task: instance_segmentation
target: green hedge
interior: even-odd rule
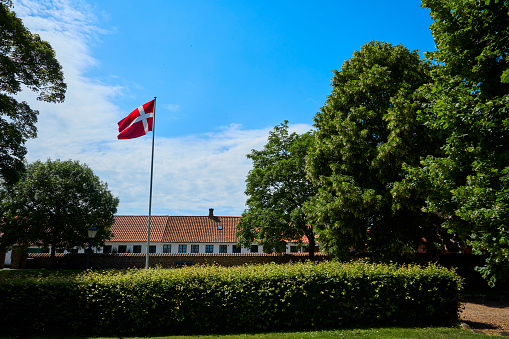
[[[172,270],[158,269],[97,272],[92,271],[79,276],[18,278],[0,280],[0,308],[3,315],[0,322],[3,334],[97,334],[134,335],[193,333],[206,332],[296,330],[377,326],[420,326],[451,325],[457,321],[461,278],[452,271],[433,265],[427,267],[384,265],[355,262],[346,264],[328,262],[317,264],[309,263],[301,264],[246,266],[233,268],[215,267],[190,267]]]

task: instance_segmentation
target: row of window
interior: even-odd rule
[[[105,245],[103,248],[103,253],[131,253],[131,251],[127,249],[127,245],[118,245],[118,248],[114,247],[110,245]],[[132,253],[143,253],[141,252],[142,246],[140,245],[133,245]],[[155,245],[151,245],[150,247],[149,245],[149,253],[156,253],[156,247]]]
[[[118,245],[118,247],[113,247],[110,245],[103,246],[103,253],[131,253],[130,248],[128,251],[127,245]],[[29,253],[49,253],[49,249],[30,248],[26,251]],[[180,244],[178,247],[178,253],[188,253],[188,244]],[[142,253],[142,245],[132,245],[132,253]],[[190,253],[199,253],[199,245],[192,244],[194,245],[190,245]],[[171,244],[163,244],[163,253],[171,253]],[[214,245],[205,245],[205,253],[214,253]],[[219,245],[219,253],[228,253],[228,245]],[[231,253],[241,253],[241,247],[232,244],[232,249]],[[258,253],[259,249],[258,245],[252,245],[250,249],[250,253]],[[290,253],[297,253],[299,250],[298,246],[290,246]],[[149,248],[149,253],[156,253],[156,246],[152,244]],[[78,253],[78,249],[71,249],[69,253]],[[56,253],[64,253],[63,249],[57,249]],[[302,247],[302,252],[308,252],[307,247]],[[316,252],[320,252],[318,246],[315,249]]]
[[[103,253],[130,253],[131,251],[127,249],[127,245],[118,245],[118,248],[114,247],[110,245],[103,246]],[[179,244],[178,247],[178,253],[188,253],[188,244]],[[171,244],[163,244],[163,253],[172,253],[171,248]],[[194,245],[190,245],[190,253],[200,253],[199,249],[199,245]],[[142,245],[133,245],[132,249],[132,253],[141,253]],[[205,253],[214,253],[214,245],[205,245]],[[219,245],[219,253],[228,253],[228,245]],[[235,246],[237,245],[232,245],[232,253],[241,253],[241,247]],[[156,246],[152,244],[149,248],[149,253],[156,253]],[[251,252],[258,252],[258,246],[254,244],[251,248]]]
[[[188,253],[188,245],[186,244],[179,244],[178,247],[178,253]],[[210,245],[209,244],[205,245],[205,253],[214,253],[214,245]],[[199,245],[193,245],[195,244],[191,245],[190,246],[190,253],[200,253],[199,250]],[[164,244],[163,247],[163,253],[171,253],[171,244]],[[228,253],[227,246],[228,245],[219,245],[219,253]],[[241,253],[241,248],[235,245],[232,245],[232,252],[230,253]]]

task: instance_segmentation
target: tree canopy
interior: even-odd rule
[[[67,85],[63,81],[61,66],[56,59],[54,51],[48,42],[41,40],[37,34],[32,34],[10,8],[10,2],[3,0],[0,4],[0,178],[9,183],[16,182],[24,168],[24,158],[27,152],[25,142],[30,138],[35,138],[37,134],[36,126],[38,111],[32,109],[25,101],[19,102],[13,96],[20,92],[23,85],[38,94],[37,100],[49,102],[63,102]]]
[[[247,209],[243,213],[237,225],[237,235],[242,246],[249,247],[253,242],[257,242],[263,246],[264,253],[285,252],[287,243],[291,241],[301,245],[304,236],[308,239],[311,259],[314,253],[315,235],[312,227],[308,222],[302,210],[302,205],[314,195],[315,190],[310,182],[306,179],[305,164],[305,158],[312,140],[310,132],[301,135],[288,132],[288,120],[281,124],[276,126],[269,134],[268,141],[261,151],[253,150],[246,156],[253,161],[253,168],[249,173],[246,180]]]
[[[47,160],[46,162],[37,161],[27,166],[27,170],[18,182],[8,188],[4,185],[0,191],[0,210],[4,216],[0,223],[0,231],[4,234],[1,239],[3,248],[16,243],[22,246],[36,245],[46,248],[51,246],[53,257],[56,249],[84,248],[88,243],[87,230],[94,223],[98,230],[96,238],[96,244],[100,244],[106,239],[110,237],[110,228],[113,223],[118,204],[118,198],[113,197],[106,184],[97,177],[89,167],[76,161]]]
[[[442,216],[443,225],[451,234],[455,234],[472,246],[475,253],[485,255],[487,259],[486,266],[480,270],[493,286],[497,280],[509,278],[509,173],[509,84],[502,81],[504,72],[509,68],[509,1],[423,0],[423,6],[429,8],[434,22],[431,27],[438,50],[427,55],[436,65],[433,74],[434,83],[428,89],[426,94],[432,104],[421,112],[421,119],[438,134],[445,136],[441,154],[430,155],[418,166],[410,168],[406,184],[425,197],[425,210]]]
[[[371,41],[353,54],[334,75],[332,82],[332,91],[325,104],[314,118],[316,130],[313,147],[309,151],[307,167],[308,176],[318,188],[318,195],[306,206],[306,210],[319,236],[320,245],[329,253],[341,258],[348,258],[350,250],[362,251],[367,249],[379,259],[397,259],[407,254],[412,254],[425,239],[429,245],[440,241],[434,215],[421,211],[422,201],[402,190],[392,190],[404,177],[403,165],[418,164],[420,157],[438,150],[438,139],[416,118],[426,101],[418,89],[431,81],[429,63],[423,62],[416,51],[412,52],[400,45]]]

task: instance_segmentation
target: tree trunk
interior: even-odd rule
[[[309,234],[305,234],[308,239],[309,247],[308,245],[309,251],[309,259],[312,261],[314,261],[315,255],[315,246],[316,242],[315,241],[315,237],[313,233]]]

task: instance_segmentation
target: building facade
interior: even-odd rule
[[[149,253],[258,253],[263,252],[262,247],[254,242],[249,248],[237,247],[236,226],[241,217],[231,216],[214,216],[214,209],[209,209],[209,214],[205,216],[151,216]],[[148,216],[132,215],[117,215],[111,230],[114,235],[107,241],[102,249],[102,253],[146,253]],[[287,251],[294,253],[301,252],[306,249],[293,244],[288,244]]]
[[[249,248],[237,247],[236,226],[241,217],[233,216],[214,216],[214,209],[209,209],[209,214],[204,216],[179,216],[159,215],[151,216],[149,253],[199,254],[207,253],[216,254],[263,253],[263,247],[254,242]],[[147,237],[148,215],[117,215],[111,228],[112,236],[100,247],[94,247],[94,253],[146,253],[147,245]],[[291,253],[302,253],[307,252],[307,248],[289,243],[286,252]],[[28,253],[49,253],[50,249],[33,248],[26,249]],[[10,266],[11,251],[6,253],[5,265]],[[70,252],[83,253],[85,249],[76,249]],[[67,252],[58,249],[57,253]]]

